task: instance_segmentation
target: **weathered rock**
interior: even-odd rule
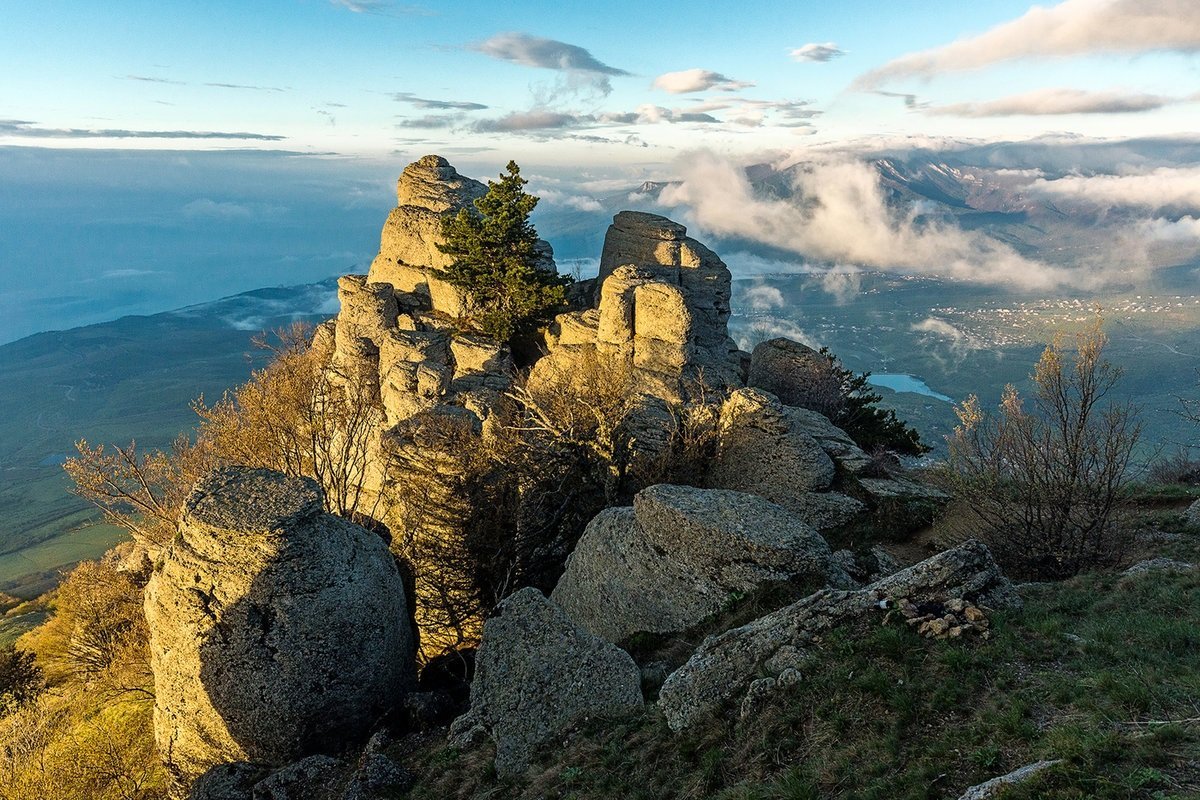
[[[454,363],[454,375],[455,379],[468,375],[483,373],[505,373],[512,369],[512,362],[507,346],[488,337],[479,335],[461,334],[449,341]]]
[[[278,765],[365,734],[378,716],[396,704],[412,682],[413,644],[402,582],[396,565],[381,537],[322,511],[322,495],[315,482],[258,469],[230,468],[217,470],[198,483],[186,502],[179,533],[147,586],[145,604],[156,693],[155,735],[167,766],[184,778],[196,777],[216,763],[246,760]]]
[[[212,767],[194,781],[188,790],[188,800],[253,800],[253,787],[268,774],[269,769],[262,765],[245,762],[233,762]]]
[[[1124,576],[1131,577],[1153,572],[1188,572],[1197,569],[1197,565],[1167,558],[1153,558],[1136,563],[1123,572]]]
[[[658,484],[637,494],[632,508],[606,508],[589,524],[551,597],[573,620],[591,632],[617,643],[633,633],[681,631],[724,608],[732,594],[750,591],[768,581],[786,579],[806,573],[839,586],[849,585],[849,579],[832,561],[828,545],[820,535],[787,511],[758,497],[738,492]]]
[[[443,279],[441,272],[452,263],[452,258],[437,248],[446,241],[442,231],[442,220],[464,208],[473,208],[474,201],[486,194],[487,188],[483,183],[461,175],[445,159],[435,155],[427,155],[406,167],[397,183],[397,207],[391,211],[383,227],[379,252],[372,263],[369,274],[371,281],[389,283],[399,292],[414,294],[424,299],[427,306],[436,312],[453,317],[460,316],[464,310],[458,291]],[[539,241],[537,267],[549,270],[555,270],[552,250],[547,242]]]
[[[1059,764],[1062,760],[1044,760],[1027,765],[1005,775],[994,778],[970,788],[957,800],[990,800],[1001,797],[1003,793],[1008,787],[1025,782],[1047,769]]]
[[[678,731],[726,701],[742,696],[752,680],[772,676],[769,670],[790,667],[825,632],[837,626],[873,614],[881,615],[900,598],[915,604],[961,598],[986,607],[1017,607],[1021,602],[983,544],[972,540],[856,591],[825,590],[738,628],[707,638],[685,664],[669,676],[660,693],[658,702],[671,728]],[[781,653],[788,653],[787,659],[779,659]]]
[[[1200,500],[1196,500],[1189,506],[1184,515],[1185,520],[1191,525],[1195,527],[1200,527]]]
[[[682,400],[702,384],[713,388],[742,385],[742,355],[728,335],[730,272],[715,254],[688,236],[684,227],[658,215],[621,211],[610,228],[602,257],[595,308],[561,314],[546,339],[551,353],[535,366],[529,380],[536,383],[546,371],[570,372],[573,364],[590,350],[628,362],[640,392],[673,401]]]
[[[343,761],[324,755],[312,755],[288,765],[262,780],[254,786],[253,795],[254,800],[331,800],[335,796],[335,790],[346,767]]]
[[[524,588],[502,601],[495,615],[485,623],[482,643],[476,657],[476,674],[471,689],[471,710],[451,726],[451,741],[465,742],[485,730],[496,742],[496,770],[502,777],[518,774],[525,769],[541,744],[571,725],[588,717],[633,713],[641,709],[640,673],[629,654],[574,625],[566,615],[534,588]]]
[[[829,359],[814,349],[795,341],[781,337],[761,342],[752,350],[747,385],[775,395],[783,404],[807,409],[818,408],[828,404],[840,391],[839,382],[832,376]]]
[[[844,472],[853,475],[859,474],[871,461],[871,457],[857,445],[847,433],[833,424],[828,418],[818,412],[802,408],[789,407],[788,414],[794,428],[813,437],[823,449]]]
[[[857,478],[857,495],[866,502],[875,516],[877,528],[888,533],[893,539],[903,539],[906,535],[931,525],[937,516],[950,500],[950,496],[941,490],[905,476],[894,476],[890,478]]]
[[[807,524],[820,532],[831,531],[851,523],[866,511],[865,505],[858,500],[836,492],[811,492],[793,496],[788,499],[786,506],[788,510]]]
[[[412,787],[416,779],[412,772],[379,753],[366,753],[360,760],[349,780],[339,800],[387,800],[398,796]]]
[[[382,339],[388,332],[396,328],[398,309],[393,288],[389,283],[368,282],[367,275],[346,275],[338,280],[338,295],[341,308],[339,312],[335,336],[336,347],[341,352],[351,340],[366,339],[379,348]]]
[[[793,409],[786,408],[773,396],[756,389],[742,389],[732,393],[722,407],[719,426],[720,436],[718,451],[708,472],[707,486],[754,493],[788,509],[795,498],[828,488],[834,477],[834,463],[817,441],[797,424]],[[803,514],[803,506],[797,508]]]

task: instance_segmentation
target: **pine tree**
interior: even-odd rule
[[[441,251],[453,257],[454,261],[445,271],[446,280],[459,291],[465,302],[468,322],[481,331],[502,341],[528,337],[551,318],[565,303],[564,287],[571,279],[538,267],[537,234],[528,217],[539,200],[523,190],[527,181],[521,177],[516,162],[511,160],[498,181],[490,181],[487,194],[476,200],[473,209],[465,208],[442,224],[446,242],[438,245]]]

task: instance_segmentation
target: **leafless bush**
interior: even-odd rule
[[[998,558],[1018,573],[1045,578],[1065,578],[1084,570],[1116,562],[1124,555],[1129,537],[1119,523],[1119,512],[1126,501],[1132,456],[1142,428],[1133,407],[1103,402],[1120,377],[1120,370],[1102,358],[1106,340],[1099,321],[1075,337],[1075,356],[1069,360],[1062,336],[1046,348],[1034,369],[1032,408],[1028,408],[1013,386],[1007,387],[997,414],[986,414],[973,396],[956,409],[961,423],[950,438],[949,482],[965,508],[977,520]]]

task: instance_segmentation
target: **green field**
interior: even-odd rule
[[[99,555],[121,539],[118,529],[97,523],[96,511],[74,495],[61,465],[81,437],[93,443],[127,444],[136,439],[139,448],[161,448],[196,422],[189,402],[202,395],[211,400],[246,379],[264,355],[252,347],[256,321],[268,329],[285,324],[297,313],[312,321],[311,286],[297,289],[264,290],[181,311],[145,317],[128,317],[108,323],[65,331],[39,334],[0,347],[0,373],[6,377],[0,389],[0,579],[0,591],[27,597],[46,589],[61,568]],[[321,296],[332,296],[332,285],[319,285]]]

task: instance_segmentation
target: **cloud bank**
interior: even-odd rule
[[[797,174],[796,187],[804,201],[761,198],[754,192],[741,165],[708,151],[688,155],[677,164],[682,180],[663,189],[659,202],[681,211],[688,222],[714,235],[743,239],[829,262],[898,270],[989,283],[1044,289],[1070,282],[1068,271],[1025,258],[1007,245],[978,232],[966,231],[946,224],[918,223],[916,209],[901,213],[888,206],[877,173],[867,164],[851,160],[834,160],[813,164]]]
[[[1200,52],[1200,4],[1192,0],[1066,0],[1052,7],[1035,6],[1019,18],[997,26],[979,35],[961,39],[946,45],[902,56],[862,75],[854,82],[854,89],[872,90],[890,81],[906,78],[928,78],[945,73],[977,69],[1020,58],[1073,56],[1089,54],[1135,54],[1155,51]]]
[[[1043,178],[1035,180],[1026,190],[1057,203],[1103,210],[1118,207],[1138,208],[1158,211],[1169,210],[1200,210],[1200,167],[1161,167],[1142,174],[1110,175],[1073,175],[1051,180]]]
[[[953,104],[929,107],[925,112],[933,115],[983,118],[990,117],[1084,114],[1136,113],[1154,110],[1178,103],[1195,101],[1195,96],[1180,98],[1149,94],[1110,92],[1095,92],[1063,88],[1048,88],[990,101]]]
[[[245,132],[189,131],[180,130],[164,131],[116,129],[69,129],[37,127],[37,123],[23,120],[0,120],[0,137],[6,136],[43,139],[188,139],[197,140],[220,139],[266,141],[283,141],[286,136]]]

